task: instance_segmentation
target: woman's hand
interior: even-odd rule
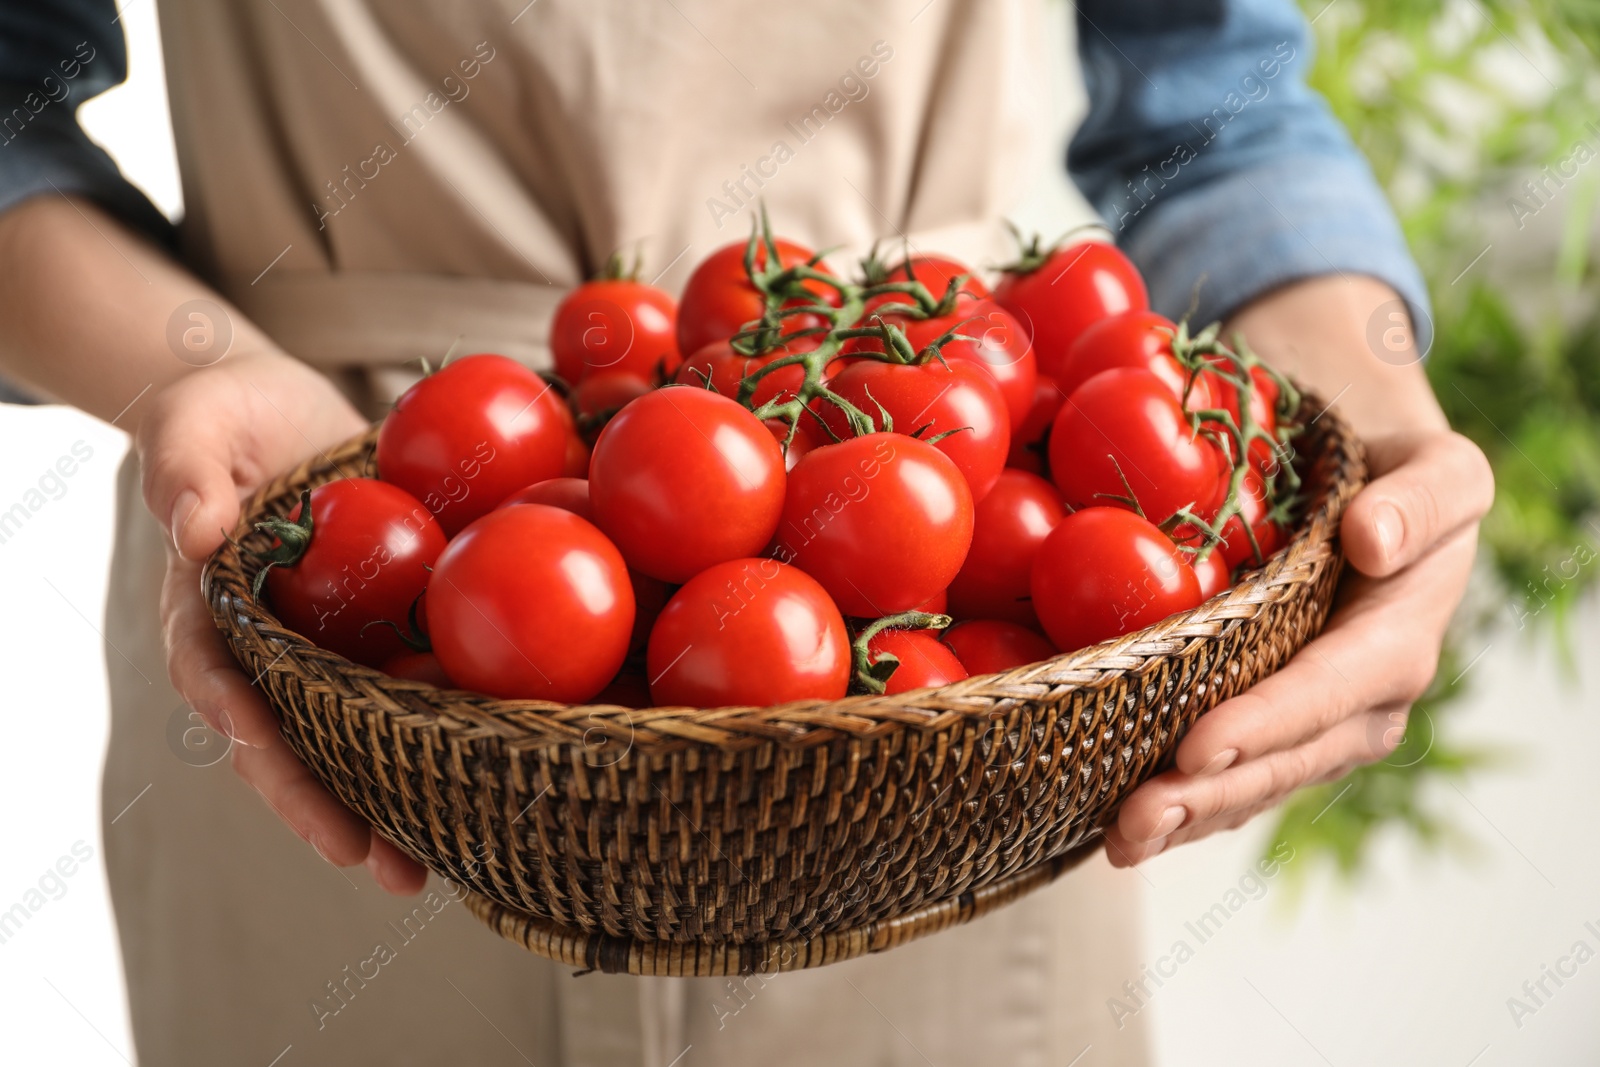
[[[1492,475],[1485,456],[1469,440],[1449,431],[1417,364],[1386,350],[1381,359],[1365,343],[1367,321],[1397,299],[1391,290],[1369,278],[1312,280],[1273,293],[1247,309],[1235,323],[1263,355],[1326,397],[1345,394],[1340,409],[1366,441],[1372,482],[1351,503],[1341,523],[1341,540],[1349,568],[1325,631],[1277,673],[1200,717],[1178,748],[1175,767],[1137,788],[1106,832],[1107,856],[1116,867],[1142,862],[1171,846],[1241,825],[1302,786],[1337,779],[1357,766],[1385,758],[1403,739],[1408,710],[1434,677],[1446,626],[1465,590],[1476,547],[1477,526],[1493,499]]]
[[[421,889],[427,872],[370,829],[369,825],[321,786],[280,735],[276,717],[228,651],[200,594],[200,567],[238,520],[242,499],[267,480],[359,432],[366,423],[322,375],[279,352],[233,356],[184,376],[162,389],[140,421],[136,437],[146,504],[172,537],[161,604],[169,676],[176,690],[214,729],[232,738],[232,765],[289,826],[330,862],[343,867],[364,862],[382,887],[394,893],[414,893]]]

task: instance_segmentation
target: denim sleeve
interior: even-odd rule
[[[1293,280],[1332,273],[1372,275],[1393,287],[1409,305],[1419,351],[1426,352],[1432,335],[1426,288],[1397,222],[1369,167],[1321,98],[1305,82],[1312,63],[1310,29],[1293,0],[1078,0],[1077,11],[1079,46],[1090,105],[1087,117],[1068,148],[1068,171],[1147,278],[1154,308],[1170,316],[1184,313],[1202,276],[1194,322],[1202,324],[1224,317],[1257,296]]]
[[[86,135],[76,120],[76,108],[83,102],[126,80],[126,46],[113,0],[0,0],[0,212],[38,195],[70,194],[88,198],[163,244],[172,244],[172,226],[146,196],[124,178],[113,159]]]

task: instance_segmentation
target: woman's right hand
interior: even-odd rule
[[[160,604],[170,680],[181,696],[212,728],[232,739],[231,765],[295,831],[330,862],[342,867],[365,863],[380,886],[398,895],[420,891],[427,871],[395,848],[321,785],[281,737],[275,715],[226,648],[200,592],[200,566],[238,521],[242,500],[264,482],[363,430],[365,422],[325,377],[278,351],[235,355],[180,378],[160,391],[140,422],[136,436],[145,504],[169,532],[168,563]]]

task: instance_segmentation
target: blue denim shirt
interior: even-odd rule
[[[1200,277],[1196,323],[1210,322],[1284,282],[1331,273],[1372,275],[1391,284],[1410,304],[1422,352],[1427,346],[1426,290],[1391,212],[1368,167],[1321,99],[1304,84],[1311,64],[1310,30],[1293,0],[1078,0],[1078,43],[1091,108],[1068,150],[1068,171],[1145,275],[1155,308],[1175,317],[1187,310]],[[126,49],[113,0],[0,0],[0,211],[40,193],[74,193],[94,200],[158,240],[171,241],[171,226],[76,124],[76,106],[126,78]]]

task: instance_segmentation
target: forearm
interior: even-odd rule
[[[1397,295],[1387,284],[1365,275],[1327,275],[1282,286],[1247,304],[1227,323],[1227,336],[1238,330],[1264,359],[1337,408],[1363,437],[1395,432],[1448,429],[1448,425],[1428,383],[1406,319],[1390,319],[1390,313],[1404,314]]]
[[[27,385],[133,432],[151,397],[179,378],[218,357],[218,351],[190,351],[169,342],[169,325],[184,303],[204,299],[222,310],[232,336],[229,354],[277,350],[268,339],[215,292],[148,242],[88,201],[40,195],[0,215],[0,276],[8,280],[0,290],[0,370]],[[178,332],[202,323],[182,318]]]

